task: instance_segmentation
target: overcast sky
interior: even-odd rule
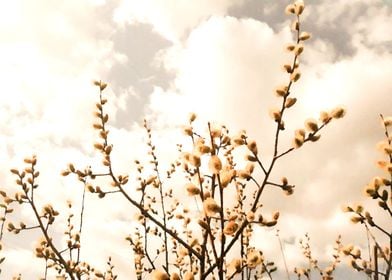
[[[283,13],[288,0],[142,0],[73,0],[63,1],[41,0],[1,1],[0,18],[0,186],[11,192],[16,187],[8,169],[21,165],[25,156],[37,154],[42,175],[39,200],[65,207],[64,197],[79,202],[82,187],[76,180],[60,178],[58,174],[71,160],[82,166],[89,165],[94,158],[92,144],[96,136],[91,128],[94,104],[97,100],[97,89],[91,84],[94,79],[102,79],[109,84],[106,93],[109,97],[108,109],[111,116],[111,140],[115,145],[114,155],[119,171],[134,173],[133,159],[145,157],[143,119],[149,120],[156,136],[156,144],[164,162],[168,162],[179,136],[180,125],[186,123],[188,112],[197,112],[201,127],[209,120],[214,123],[227,125],[233,133],[244,128],[251,137],[257,139],[262,152],[267,158],[271,155],[273,124],[268,115],[269,109],[279,103],[273,89],[287,80],[281,68],[291,57],[283,48],[291,41],[290,18]],[[378,114],[392,115],[392,2],[388,0],[308,0],[303,17],[303,28],[314,36],[306,45],[302,59],[302,78],[293,90],[299,101],[287,116],[284,143],[289,143],[293,130],[302,127],[305,119],[318,116],[319,111],[344,106],[347,110],[346,117],[329,125],[322,134],[321,140],[283,158],[273,176],[285,175],[297,187],[294,196],[286,197],[276,192],[267,192],[263,203],[267,209],[281,211],[280,229],[291,270],[302,261],[298,241],[307,231],[311,236],[315,254],[322,259],[330,259],[331,247],[337,235],[342,233],[344,242],[366,246],[364,229],[349,224],[349,216],[340,212],[342,204],[362,201],[362,188],[374,175],[381,175],[374,163],[380,156],[374,146],[383,136]],[[105,263],[105,256],[112,254],[122,280],[130,269],[127,260],[131,251],[123,241],[130,229],[126,213],[130,208],[120,201],[115,204],[90,198],[87,209],[86,235],[90,229],[91,236],[86,242],[86,252],[97,250],[93,262],[100,264]],[[7,259],[2,270],[7,279],[18,272],[30,272],[31,252],[37,236],[27,233],[23,240],[5,236]],[[262,233],[257,245],[282,265],[274,232]],[[28,210],[15,213],[13,220],[29,219],[31,215]],[[359,274],[347,273],[344,279],[359,279]],[[42,264],[33,273],[42,273]]]

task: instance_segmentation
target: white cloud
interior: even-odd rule
[[[339,37],[344,33],[351,34],[346,43],[350,44],[358,50],[364,45],[370,47],[375,50],[384,51],[388,51],[388,47],[392,42],[392,35],[387,31],[392,22],[391,16],[392,12],[391,7],[381,0],[361,1],[348,1],[340,0],[332,2],[328,1],[323,1],[321,5],[314,6],[310,6],[307,16],[313,15],[312,19],[316,20],[316,25],[325,29],[332,29],[336,33],[334,37]]]
[[[158,118],[167,118],[170,123],[186,119],[185,113],[193,111],[200,115],[203,121],[213,120],[219,123],[225,123],[236,129],[253,127],[256,118],[266,116],[268,111],[267,107],[271,104],[273,88],[282,81],[280,65],[286,61],[287,55],[283,50],[283,46],[290,36],[287,28],[276,35],[266,24],[251,19],[241,20],[230,17],[212,17],[192,31],[183,47],[176,45],[169,49],[163,54],[161,58],[168,70],[176,72],[176,78],[173,83],[174,87],[166,93],[157,88],[151,97],[150,112],[161,114]],[[175,104],[175,110],[168,104]]]
[[[131,23],[148,23],[152,25],[157,32],[165,38],[173,42],[177,42],[182,39],[185,33],[189,31],[196,26],[203,20],[213,15],[223,15],[229,7],[241,4],[244,0],[221,0],[215,1],[201,0],[196,2],[172,0],[148,0],[143,2],[137,1],[121,1],[114,14],[114,19],[118,24]]]

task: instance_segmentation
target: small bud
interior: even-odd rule
[[[304,129],[297,129],[295,132],[295,136],[301,138],[303,138],[304,139],[306,135],[306,133]]]
[[[363,220],[363,218],[361,217],[360,217],[355,216],[351,217],[351,222],[353,222],[355,224],[359,222],[362,222]]]
[[[293,4],[289,4],[286,8],[285,10],[286,14],[295,14],[295,6]]]
[[[257,155],[258,151],[257,147],[257,143],[254,141],[250,141],[247,146],[250,151],[255,155]]]
[[[294,51],[295,49],[295,45],[291,44],[290,44],[286,46],[286,50],[289,51]]]
[[[303,145],[304,141],[303,138],[297,137],[295,137],[293,141],[293,144],[294,148],[298,149],[299,148]]]
[[[345,113],[345,112],[344,108],[340,107],[335,108],[331,113],[331,116],[336,119],[338,119],[344,117]]]
[[[284,66],[283,64],[283,68],[287,73],[291,73],[292,71],[291,65],[287,64],[285,64]]]
[[[200,189],[193,184],[191,183],[190,183],[186,185],[186,189],[189,195],[192,196],[200,194]]]
[[[247,213],[246,218],[248,222],[253,222],[255,218],[255,213],[252,211],[251,211]]]
[[[227,235],[232,235],[236,232],[238,228],[238,224],[234,221],[229,221],[226,225],[223,231],[224,234]]]
[[[279,109],[275,108],[274,108],[270,110],[270,116],[275,120],[273,121],[279,122],[281,118],[281,113]]]
[[[304,7],[304,2],[299,0],[300,1],[296,1],[294,5],[295,7],[295,14],[297,15],[301,15],[304,10],[305,6]]]
[[[249,173],[250,174],[252,174],[254,170],[255,165],[254,164],[250,162],[251,163],[248,163],[245,167],[245,171]]]
[[[299,40],[304,41],[305,41],[311,38],[311,35],[307,32],[301,32],[300,37],[299,35]]]
[[[321,135],[319,134],[315,135],[310,135],[309,137],[310,141],[314,142],[318,141],[321,137]]]
[[[154,280],[170,280],[169,276],[164,272],[159,270],[154,270],[151,274],[151,279]]]
[[[277,220],[274,220],[270,221],[263,223],[264,226],[271,227],[275,226],[277,224]]]
[[[224,170],[220,172],[220,181],[223,188],[227,187],[231,181],[235,176],[236,173],[235,170],[231,169],[229,170]]]
[[[390,117],[386,117],[383,119],[383,123],[385,127],[387,127],[392,126],[392,116],[388,116]]]
[[[298,21],[294,21],[292,24],[291,29],[294,31],[298,31],[299,29],[299,22]]]
[[[16,169],[11,169],[10,172],[16,175],[19,175],[19,171]]]
[[[191,114],[190,112],[189,119],[190,124],[191,123],[196,119],[197,115],[196,114],[192,112]]]
[[[183,129],[184,134],[188,136],[192,136],[193,135],[193,131],[191,126],[185,126]]]
[[[305,47],[301,44],[297,44],[294,49],[294,52],[296,56],[298,56],[303,52],[304,48]]]
[[[71,162],[68,166],[68,168],[71,172],[75,172],[75,168],[73,164]]]
[[[206,215],[209,216],[213,216],[218,213],[219,213],[221,209],[219,205],[217,204],[213,198],[209,197],[210,198],[205,199],[203,203],[204,210]]]
[[[276,87],[275,93],[276,91],[277,96],[283,97],[287,95],[288,92],[286,91],[288,90],[287,86],[282,86],[277,88]]]
[[[193,272],[189,271],[185,273],[183,277],[183,280],[194,280],[194,276]]]
[[[180,280],[180,277],[178,273],[172,273],[170,277],[170,280]]]
[[[212,155],[209,162],[209,167],[210,171],[214,174],[218,174],[219,172],[222,168],[222,163],[220,159],[217,155]]]
[[[320,118],[319,116],[320,121],[321,121],[325,124],[329,122],[331,119],[331,117],[329,113],[324,111],[320,112]]]
[[[103,150],[104,146],[100,143],[95,143],[94,146],[97,150]]]
[[[245,158],[245,160],[253,162],[256,162],[257,160],[257,158],[251,155],[246,155]]]
[[[192,154],[189,157],[189,161],[192,165],[196,167],[200,167],[201,165],[201,163],[200,156]]]
[[[296,70],[291,74],[290,78],[292,82],[296,82],[300,79],[301,75],[301,73],[297,70]]]
[[[295,98],[290,98],[290,97],[286,99],[285,104],[285,108],[289,108],[291,107],[296,103],[297,99]]]
[[[210,131],[211,137],[215,138],[219,138],[222,134],[222,128],[220,127],[213,127],[215,128],[211,128],[211,133]]]
[[[101,82],[100,86],[100,90],[103,91],[107,86],[107,84],[102,82]]]
[[[70,173],[70,171],[66,170],[65,170],[61,172],[61,176],[68,176]]]
[[[305,125],[306,129],[311,132],[316,132],[318,129],[318,125],[316,120],[312,119],[308,119],[307,121],[306,119]]]

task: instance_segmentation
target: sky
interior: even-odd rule
[[[199,126],[205,128],[207,121],[217,124],[225,124],[233,133],[245,128],[250,137],[257,140],[262,154],[267,158],[271,156],[274,125],[267,112],[279,102],[273,90],[287,80],[281,68],[291,57],[284,47],[292,41],[289,17],[283,11],[289,1],[257,0],[205,0],[193,1],[171,0],[73,0],[57,2],[46,0],[3,1],[0,13],[0,90],[0,187],[10,193],[17,188],[8,169],[23,166],[23,159],[33,154],[38,156],[38,167],[41,172],[39,202],[57,204],[59,209],[66,209],[65,199],[71,199],[78,205],[83,187],[76,180],[58,176],[70,161],[85,167],[98,159],[92,145],[96,136],[91,126],[94,120],[92,112],[98,96],[92,80],[103,80],[109,84],[106,90],[111,134],[117,171],[135,173],[134,160],[146,158],[145,135],[142,125],[145,117],[150,123],[161,162],[169,164],[177,143],[182,141],[181,126],[186,123],[189,112],[197,113]],[[279,229],[290,269],[304,262],[297,242],[308,232],[316,255],[322,260],[329,260],[334,241],[340,233],[344,242],[366,246],[366,235],[361,227],[350,224],[348,215],[341,212],[341,206],[350,203],[367,203],[362,194],[363,187],[374,175],[382,175],[375,165],[380,156],[374,145],[384,137],[378,114],[392,115],[392,31],[392,2],[387,0],[308,0],[302,19],[304,29],[312,34],[312,39],[307,42],[301,60],[302,77],[293,90],[299,101],[287,116],[283,144],[289,145],[293,130],[302,127],[307,117],[317,118],[320,111],[342,106],[348,111],[344,119],[333,122],[325,129],[319,142],[310,144],[282,159],[273,174],[277,178],[287,176],[296,186],[294,195],[289,197],[273,191],[266,192],[263,202],[267,210],[281,210]],[[134,213],[124,201],[99,200],[91,195],[86,206],[86,232],[92,232],[85,244],[85,252],[99,265],[105,263],[105,256],[112,254],[122,280],[129,271],[130,248],[125,246],[123,239],[130,231],[129,219]],[[7,279],[19,272],[32,275],[42,275],[42,263],[32,270],[29,264],[34,262],[31,251],[39,235],[30,231],[16,238],[8,234],[4,237],[6,260],[2,270]],[[260,238],[255,242],[267,255],[278,256],[279,251],[274,231],[260,231]],[[27,208],[12,214],[13,221],[32,219]],[[342,269],[339,273],[345,279],[360,279],[357,273]],[[390,227],[391,223],[380,215],[381,222]],[[277,258],[276,262],[282,269],[282,261]],[[54,232],[63,231],[60,225]]]

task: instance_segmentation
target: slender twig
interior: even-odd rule
[[[285,255],[283,245],[281,241],[280,234],[279,236],[279,231],[278,229],[276,235],[277,237],[279,242],[280,248],[284,263],[286,273],[287,277],[288,280],[290,280],[290,277]]]
[[[148,136],[151,155],[153,159],[152,161],[158,182],[158,185],[160,197],[160,201],[163,218],[163,222],[164,228],[167,228],[167,217],[163,192],[163,184],[161,179],[160,178],[160,173],[158,167],[158,162],[154,152],[154,150],[152,142],[152,136],[150,130],[147,125],[147,123],[145,120],[145,127],[147,131]],[[170,274],[169,263],[169,257],[168,238],[167,233],[164,229],[163,231],[164,235],[164,248],[165,260],[165,264],[164,268],[167,273]]]
[[[4,228],[6,220],[6,217],[8,213],[7,210],[8,210],[8,206],[7,205],[3,208],[4,210],[4,211],[1,224],[0,235],[0,241],[2,241],[3,236],[4,232]]]
[[[85,208],[85,202],[86,188],[83,188],[82,200],[81,207],[80,215],[79,232],[79,239],[81,240],[82,235],[83,223],[84,214]],[[78,264],[80,261],[81,250],[81,246],[80,245],[77,249],[77,258],[76,263]],[[85,184],[87,183],[85,182],[84,182]]]
[[[110,154],[107,155],[108,161],[108,171],[107,176],[111,178],[114,184],[127,201],[128,201],[140,211],[142,215],[150,220],[160,228],[172,237],[187,249],[199,259],[201,258],[201,255],[186,242],[181,238],[177,234],[177,233],[164,226],[164,224],[159,221],[151,214],[141,205],[136,201],[130,197],[130,196],[124,189],[121,185],[114,173],[111,160]],[[101,122],[101,130],[105,133],[107,133],[106,126],[104,121],[105,115],[103,109],[103,105],[99,110]],[[103,98],[102,95],[102,91],[100,88],[100,93],[99,95],[101,105]],[[108,141],[106,137],[104,140],[104,147],[108,147]]]

